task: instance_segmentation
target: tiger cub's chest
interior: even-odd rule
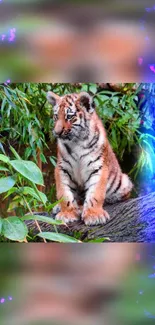
[[[61,144],[62,159],[61,164],[63,164],[64,168],[68,170],[72,177],[76,182],[78,185],[83,186],[83,185],[88,178],[90,174],[93,170],[98,168],[101,164],[101,158],[99,154],[99,148],[95,147],[91,151],[89,147],[87,147],[87,143],[83,144],[75,144],[75,145],[68,143]]]

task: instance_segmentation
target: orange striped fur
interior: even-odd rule
[[[128,176],[122,172],[117,159],[108,141],[105,130],[101,121],[96,112],[92,98],[88,93],[83,92],[79,94],[70,94],[60,97],[52,92],[48,92],[47,98],[53,107],[54,119],[54,128],[53,132],[57,139],[57,165],[55,169],[55,175],[57,194],[58,200],[63,198],[62,202],[56,208],[56,219],[61,220],[67,223],[75,221],[81,218],[86,225],[104,224],[110,218],[108,214],[103,208],[104,202],[113,203],[123,200],[129,197],[133,186]]]

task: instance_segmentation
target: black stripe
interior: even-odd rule
[[[72,152],[71,148],[67,145],[69,144],[64,143],[64,145],[68,153],[72,158],[72,159],[76,161],[76,159],[72,156]]]
[[[70,185],[63,182],[62,183],[62,184],[68,187],[69,187],[70,190],[75,192],[76,190],[77,192],[77,189],[70,186]],[[77,184],[75,183],[74,181],[75,185]]]
[[[95,183],[91,184],[87,189],[86,187],[85,192],[88,191],[89,188],[97,184]]]
[[[80,114],[79,113],[80,123],[81,124],[82,124],[82,120],[83,116]]]
[[[122,180],[122,174],[119,181],[119,182],[116,188],[111,194],[113,194],[117,192],[121,186]]]
[[[76,192],[76,188],[74,188],[69,185],[69,187],[72,191]]]
[[[109,190],[108,188],[107,193],[111,190],[112,186],[113,186],[117,176],[117,173],[115,173],[114,178],[111,184],[110,185]]]
[[[61,157],[64,162],[69,164],[70,166],[71,167],[72,167],[71,163],[62,156]]]
[[[103,166],[101,165],[99,168],[94,170],[89,176],[85,183],[86,183],[90,180],[91,176],[97,173]]]
[[[103,149],[99,156],[94,160],[89,162],[87,165],[87,167],[93,163],[97,161],[102,157],[103,153],[103,150],[105,149]]]
[[[73,104],[73,100],[72,96],[68,95],[67,94],[66,101],[66,102],[70,104],[71,106]]]
[[[80,155],[80,159],[88,155],[94,151],[94,149],[90,150],[92,151],[87,152],[87,153],[82,155],[81,157]]]
[[[69,100],[69,99],[66,99],[67,104],[72,105],[74,103],[70,101]],[[71,113],[71,108],[69,106],[68,108],[70,111]]]
[[[90,149],[91,148],[98,142],[99,138],[99,132],[98,134],[94,136],[90,143],[88,144],[87,148]]]
[[[93,207],[93,203],[90,199],[91,206]]]
[[[71,156],[72,151],[70,147],[65,143],[64,144],[64,145],[69,155],[70,154]]]
[[[87,124],[87,120],[85,116],[85,113],[83,117],[84,117],[84,123],[86,127]]]
[[[61,170],[66,174],[67,174],[72,182],[75,183],[70,174],[68,171],[69,170],[64,169],[66,168],[60,167]]]
[[[72,129],[78,129],[78,127],[82,129],[84,128],[79,124],[73,124],[72,127]]]

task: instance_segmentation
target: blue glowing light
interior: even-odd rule
[[[3,304],[9,301],[12,301],[13,299],[13,297],[11,296],[6,297],[8,298],[1,297],[0,300],[0,304]]]
[[[155,273],[151,274],[147,277],[150,278],[155,278]]]
[[[11,80],[9,79],[7,80],[6,80],[4,84],[7,86],[7,85],[11,83]]]
[[[149,318],[155,319],[155,315],[153,315],[149,312],[146,310],[144,310],[145,317],[146,316]]]
[[[6,33],[4,33],[0,35],[0,40],[3,42],[7,42],[11,43],[15,41],[16,37],[16,28],[12,28]]]
[[[154,6],[144,8],[145,12],[143,16],[140,20],[139,22],[140,24],[139,29],[143,31],[144,33],[144,39],[146,43],[146,46],[150,46],[152,41],[150,36],[148,35],[147,24],[147,19],[149,14],[153,12],[154,14],[155,10],[155,5],[152,5]],[[155,72],[155,65],[154,63],[152,64],[147,64],[146,67],[149,74],[149,71],[152,76],[152,78],[154,78],[153,75]],[[138,61],[138,65],[144,68],[143,66],[144,60],[143,61],[139,60],[141,59],[139,56]]]

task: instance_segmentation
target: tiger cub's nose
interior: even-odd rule
[[[62,121],[58,121],[55,126],[54,129],[53,134],[56,136],[60,136],[63,132],[64,128],[62,123],[60,122]]]

